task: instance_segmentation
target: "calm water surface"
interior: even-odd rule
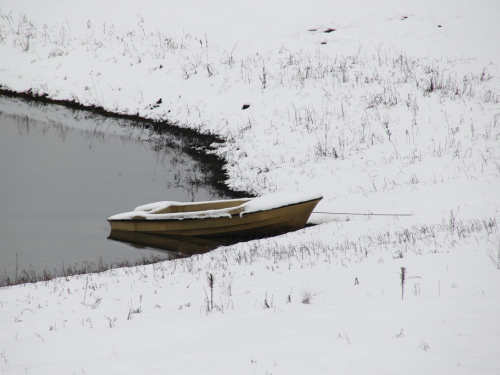
[[[176,149],[175,143],[180,141],[166,135],[158,136],[139,124],[101,117],[84,111],[77,111],[54,105],[35,104],[0,96],[0,274],[12,277],[17,265],[19,272],[32,266],[37,272],[59,270],[64,266],[100,261],[111,263],[126,260],[132,261],[159,251],[150,248],[138,249],[124,243],[107,240],[110,231],[107,218],[114,214],[129,211],[139,205],[162,200],[188,201],[218,199],[222,197],[208,187],[200,187],[199,181],[202,175],[196,162]],[[175,146],[168,148],[162,147],[166,140]]]

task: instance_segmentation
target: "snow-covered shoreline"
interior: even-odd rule
[[[47,2],[3,1],[0,10],[0,87],[108,110],[163,121],[221,137],[225,142],[216,146],[215,153],[226,161],[229,188],[258,195],[287,190],[318,190],[325,196],[317,211],[369,213],[413,213],[411,217],[372,217],[312,215],[311,220],[321,225],[275,238],[231,246],[187,259],[0,289],[0,371],[7,373],[135,373],[148,368],[151,373],[436,373],[493,374],[499,371],[500,332],[499,239],[500,169],[500,35],[495,21],[500,9],[494,1],[480,1],[472,8],[469,2],[373,2],[310,1],[240,3],[231,1],[142,2],[140,11],[132,1]],[[215,302],[211,298],[206,273],[215,275]]]

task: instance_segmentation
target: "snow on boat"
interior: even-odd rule
[[[115,215],[108,219],[112,230],[127,231],[164,235],[203,236],[252,235],[257,233],[272,234],[283,233],[303,228],[316,205],[322,199],[322,195],[317,193],[274,193],[263,197],[186,203],[167,201],[153,203],[137,207],[134,211]]]

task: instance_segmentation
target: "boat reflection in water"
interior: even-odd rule
[[[221,246],[227,246],[242,242],[245,242],[271,236],[258,235],[250,236],[251,235],[239,236],[215,237],[208,238],[195,236],[177,236],[169,235],[149,234],[138,232],[115,230],[112,229],[107,239],[127,244],[137,249],[152,248],[154,249],[168,251],[174,260],[176,258],[206,253]]]
[[[212,250],[222,245],[227,244],[222,242],[193,236],[172,236],[149,234],[138,232],[115,230],[111,230],[108,239],[128,244],[136,248],[141,249],[149,247],[150,248],[158,249],[181,254],[186,255],[202,254]],[[233,243],[239,242],[238,240]]]

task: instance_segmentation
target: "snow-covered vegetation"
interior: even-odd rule
[[[42,8],[37,2],[3,1],[0,10],[0,88],[99,107],[114,113],[131,114],[219,135],[224,141],[211,150],[225,160],[229,187],[257,195],[288,190],[319,190],[325,196],[317,211],[343,213],[413,213],[409,216],[372,216],[313,214],[310,221],[322,224],[282,236],[227,247],[186,259],[0,289],[0,369],[7,373],[135,373],[146,370],[155,373],[416,373],[498,373],[500,345],[500,233],[498,229],[500,194],[500,32],[495,25],[500,9],[495,1],[462,2],[340,1],[261,1],[248,4],[230,1],[200,2],[130,1],[46,2]]]

